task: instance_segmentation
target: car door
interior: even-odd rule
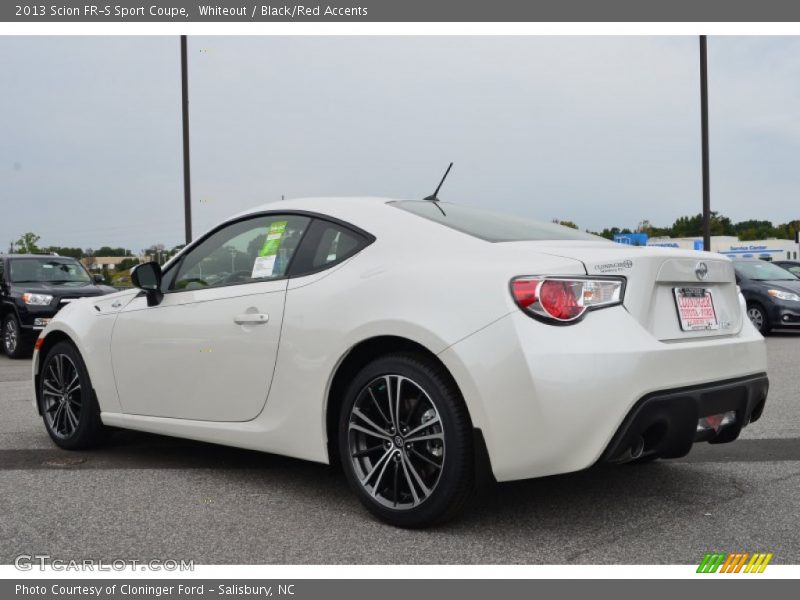
[[[191,247],[179,261],[166,272],[162,286],[164,297],[158,305],[148,306],[144,294],[136,298],[118,314],[111,340],[112,363],[122,409],[129,414],[211,421],[247,421],[257,416],[264,406],[272,379],[280,337],[287,283],[286,273],[310,220],[302,215],[269,214],[237,220],[219,228]]]

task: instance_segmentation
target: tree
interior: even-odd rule
[[[579,229],[578,225],[571,221],[567,220],[565,220],[553,219],[553,223],[570,228],[575,229]]]
[[[65,247],[55,246],[51,246],[44,248],[45,252],[54,253],[60,256],[73,257],[71,258],[79,259],[83,258],[85,255],[84,251],[80,248]]]
[[[124,272],[129,270],[135,266],[139,264],[139,260],[136,258],[126,258],[118,263],[114,268],[116,272]]]
[[[115,247],[103,246],[95,251],[95,256],[114,257],[120,257],[129,256],[132,254],[130,250],[119,247]]]
[[[40,252],[40,250],[36,244],[41,238],[33,232],[27,232],[20,237],[15,243],[16,248],[20,253],[31,254]]]

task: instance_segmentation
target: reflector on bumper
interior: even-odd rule
[[[736,419],[736,413],[733,411],[726,411],[728,412],[703,417],[698,420],[696,432],[699,434],[712,431],[716,434],[722,428],[728,425],[735,423]]]

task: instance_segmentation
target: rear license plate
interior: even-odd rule
[[[715,310],[711,291],[704,288],[673,288],[681,329],[684,331],[717,330],[719,326]]]

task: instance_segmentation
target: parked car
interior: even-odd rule
[[[149,262],[132,270],[135,289],[68,306],[53,319],[37,342],[33,369],[36,406],[53,441],[64,449],[84,448],[101,442],[109,425],[281,454],[324,463],[340,463],[355,494],[372,513],[395,526],[422,527],[453,517],[465,504],[477,480],[507,481],[576,471],[599,463],[618,463],[684,456],[696,441],[729,442],[762,414],[768,389],[764,340],[746,317],[731,261],[716,254],[672,249],[624,246],[569,228],[438,201],[394,201],[375,199],[299,199],[266,205],[230,219],[192,243],[163,268]]]
[[[773,261],[773,263],[789,271],[800,279],[800,262],[796,261],[789,261],[781,260],[779,261]]]
[[[30,357],[36,337],[63,306],[82,297],[92,297],[114,292],[113,288],[99,285],[80,262],[72,258],[52,255],[30,255],[10,254],[0,256],[0,321],[2,325],[2,347],[5,354],[11,358]]]
[[[768,262],[755,259],[743,259],[734,261],[737,282],[745,299],[747,307],[747,314],[754,326],[765,336],[774,328],[793,328],[800,327],[800,279],[784,268],[777,262]]]

